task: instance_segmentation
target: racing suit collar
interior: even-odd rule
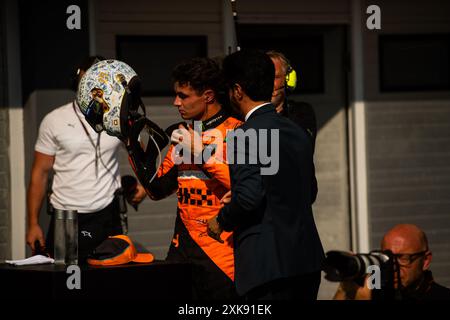
[[[226,112],[222,107],[217,113],[208,119],[202,121],[202,129],[204,130],[208,130],[212,128],[214,128],[218,126],[226,120],[228,116]]]

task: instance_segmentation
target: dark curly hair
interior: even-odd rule
[[[216,98],[225,91],[225,87],[220,67],[215,61],[209,58],[197,57],[182,62],[175,67],[172,73],[172,79],[174,83],[178,83],[180,85],[190,85],[195,90],[197,94],[201,94],[208,89],[212,90],[215,94]]]

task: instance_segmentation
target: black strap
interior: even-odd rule
[[[97,143],[95,144],[87,129],[82,120],[78,114],[76,110],[75,102],[72,103],[73,109],[78,119],[84,130],[84,131],[90,142],[95,151],[95,173],[97,178],[98,176],[98,168],[99,150],[100,140],[101,134],[99,133],[97,133]]]

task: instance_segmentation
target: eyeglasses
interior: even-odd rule
[[[394,256],[398,262],[400,266],[406,266],[411,264],[417,259],[423,256],[429,251],[427,250],[424,251],[418,252],[417,253],[405,254],[399,253],[401,254],[394,254]]]

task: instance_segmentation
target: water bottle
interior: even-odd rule
[[[55,264],[75,265],[78,264],[78,218],[76,210],[67,210],[55,209],[54,242],[54,254]]]

